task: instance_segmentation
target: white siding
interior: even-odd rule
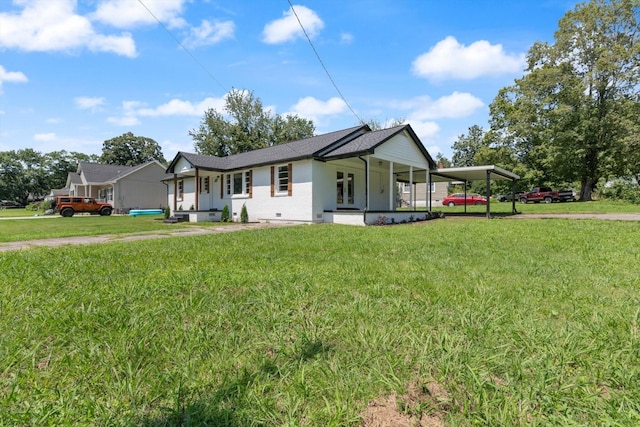
[[[425,170],[429,169],[428,163],[423,154],[412,139],[409,138],[407,134],[404,132],[395,136],[380,146],[375,149],[375,156],[398,163],[413,166]]]

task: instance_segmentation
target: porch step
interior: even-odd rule
[[[188,221],[188,215],[175,215],[177,216],[172,216],[168,218],[166,218],[163,222],[165,223],[172,224],[180,222],[184,222]]]

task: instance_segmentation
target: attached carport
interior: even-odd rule
[[[454,168],[439,168],[435,170],[431,170],[429,174],[429,182],[444,182],[461,181],[465,183],[464,190],[466,195],[466,182],[471,181],[482,180],[486,181],[486,195],[487,200],[486,211],[486,217],[490,219],[490,199],[491,189],[490,184],[492,180],[511,180],[512,202],[512,214],[518,213],[515,207],[515,183],[520,177],[514,173],[494,165],[485,165],[483,166],[460,167]],[[432,207],[431,195],[429,195],[429,211]]]

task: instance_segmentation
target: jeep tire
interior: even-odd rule
[[[99,213],[102,216],[110,216],[112,212],[112,209],[108,207],[105,207],[101,209]]]
[[[66,207],[62,209],[60,213],[62,217],[72,217],[74,214],[75,213],[73,209],[68,207]]]

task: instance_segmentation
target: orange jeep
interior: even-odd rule
[[[64,217],[71,217],[76,213],[83,213],[98,214],[102,216],[106,216],[111,215],[113,208],[110,204],[96,201],[94,198],[87,197],[58,196],[54,201],[54,206],[52,207],[55,212],[59,212]]]

